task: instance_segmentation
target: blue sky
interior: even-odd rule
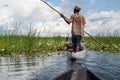
[[[97,0],[93,3],[92,7],[94,7],[99,10],[120,10],[120,5],[119,7],[120,0]],[[89,0],[85,0],[87,1]]]
[[[98,10],[117,10],[115,11],[120,10],[120,5],[119,7],[120,0],[79,0],[79,1],[83,2],[78,4],[81,5],[83,8],[88,9],[92,8]],[[79,2],[76,0],[45,0],[43,1],[50,2],[54,5],[59,6],[59,4],[64,3],[61,1],[71,1],[73,3]],[[70,2],[69,4],[71,4]]]
[[[39,33],[40,33],[40,35],[48,36],[53,35],[66,35],[71,33],[71,25],[67,25],[61,17],[55,12],[46,5],[39,0],[0,0],[0,33],[9,32],[15,32],[17,29],[17,33],[20,34],[28,34],[26,33],[30,30],[30,26],[34,32]],[[66,16],[69,18],[72,13],[73,15],[73,7],[76,5],[81,7],[82,8],[81,13],[85,16],[87,24],[85,26],[85,30],[91,34],[94,35],[99,34],[97,33],[104,34],[108,32],[113,33],[116,31],[119,31],[120,33],[120,15],[119,17],[120,11],[120,5],[119,7],[120,0],[44,0],[53,6],[55,8],[61,12]],[[17,27],[16,25],[17,23]]]
[[[57,6],[61,1],[62,0],[45,0],[43,1],[48,2],[52,3],[52,4]]]

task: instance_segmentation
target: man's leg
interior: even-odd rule
[[[81,51],[80,50],[79,44],[78,46],[77,44],[76,51],[77,52]]]
[[[78,34],[77,39],[77,45],[76,50],[77,52],[80,51],[80,44],[82,36],[79,36]]]
[[[77,40],[76,35],[73,34],[72,37],[72,44],[73,52],[76,52],[76,47],[77,43],[75,42],[77,42],[76,38]]]

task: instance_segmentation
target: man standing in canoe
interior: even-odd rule
[[[75,13],[71,15],[70,18],[71,19],[69,19],[62,14],[59,15],[67,22],[65,23],[69,23],[68,24],[72,23],[72,32],[71,30],[72,36],[72,44],[73,52],[78,52],[80,49],[80,45],[81,39],[84,34],[84,27],[86,23],[84,16],[78,12],[82,9],[80,7],[76,6],[75,5],[73,12]]]

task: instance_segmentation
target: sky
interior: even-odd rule
[[[0,0],[0,33],[3,34],[1,33],[7,34],[5,33],[12,34],[17,34],[24,35],[31,31],[36,33],[36,35],[48,36],[52,36],[59,35],[66,36],[71,34],[71,25],[69,25],[61,18],[59,14],[58,14],[50,8],[45,4],[39,0]],[[73,13],[73,9],[76,5],[80,7],[81,7],[82,10],[79,12],[84,16],[86,20],[85,31],[91,34],[91,35],[104,34],[111,33],[120,32],[120,5],[119,7],[120,0],[43,0],[45,1],[51,5],[56,9],[62,13],[67,17],[69,18]]]

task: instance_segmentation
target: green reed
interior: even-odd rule
[[[0,35],[0,55],[18,55],[22,54],[29,55],[48,55],[46,54],[60,51],[64,51],[65,47],[65,42],[66,42],[64,37],[59,36],[49,37],[44,37],[36,36],[35,33],[30,31],[27,35]],[[116,35],[106,35],[108,36],[101,35],[103,36],[98,35],[93,37],[95,38],[95,39],[104,45],[104,47],[96,42],[90,37],[84,37],[84,40],[88,49],[94,50],[102,52],[115,53],[119,53],[120,51],[120,36]]]
[[[96,42],[91,38],[90,37],[86,37],[84,38],[88,48],[94,50],[96,50],[102,52],[106,52],[111,53],[109,52],[114,53],[119,53],[120,51],[120,36],[119,35],[115,33],[116,34],[110,35],[112,34],[107,34],[107,36],[103,35],[102,36],[98,35],[93,37],[102,44],[105,46],[103,46],[101,45]]]
[[[62,51],[64,48],[65,40],[64,38],[59,36],[55,37],[39,37],[35,36],[35,33],[27,33],[29,34],[25,36],[23,35],[1,35],[0,38],[0,54],[5,55],[5,54],[12,55],[27,54],[27,55],[42,54],[53,53],[51,52]]]

